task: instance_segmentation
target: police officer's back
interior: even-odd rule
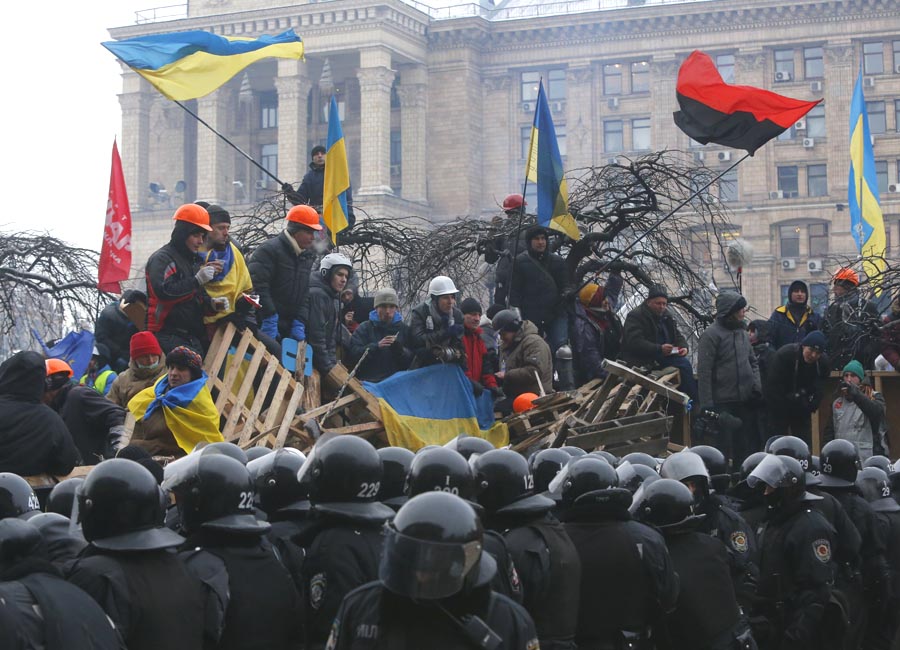
[[[581,557],[582,575],[576,643],[580,650],[604,650],[618,648],[629,642],[636,648],[648,648],[650,627],[675,608],[678,594],[678,581],[662,536],[649,526],[633,520],[629,513],[632,497],[628,490],[617,487],[618,477],[607,461],[593,456],[572,459],[550,486],[560,494],[564,526]]]
[[[206,590],[207,611],[204,648],[243,650],[253,649],[284,650],[296,647],[300,634],[298,622],[299,598],[288,571],[279,561],[264,536],[269,529],[268,523],[258,521],[253,513],[253,488],[248,470],[237,460],[223,454],[193,454],[168,466],[163,486],[174,495],[187,539],[181,547],[180,557],[189,571],[203,583]]]
[[[197,650],[203,644],[203,588],[170,550],[184,542],[183,538],[162,526],[163,516],[162,493],[153,475],[138,463],[125,459],[110,459],[102,462],[90,472],[78,493],[73,520],[81,523],[84,536],[89,544],[67,578],[95,599],[119,629],[129,650]]]
[[[384,553],[380,563],[379,579],[347,594],[335,618],[327,648],[346,650],[397,650],[412,649],[446,650],[464,648],[495,648],[499,650],[535,650],[538,645],[533,623],[525,610],[510,599],[491,591],[489,584],[496,567],[492,558],[481,550],[482,525],[473,508],[457,496],[442,491],[414,496],[399,510],[395,519],[387,528]]]
[[[473,463],[479,503],[484,509],[484,520],[487,526],[503,534],[522,582],[523,603],[535,622],[541,646],[550,650],[574,648],[580,588],[581,562],[577,551],[562,525],[550,513],[556,502],[545,496],[533,493],[533,479],[524,456],[510,450],[493,450],[479,456]]]

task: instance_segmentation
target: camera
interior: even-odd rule
[[[432,348],[432,355],[439,361],[445,363],[452,363],[458,361],[462,355],[460,350],[449,346],[436,346]]]

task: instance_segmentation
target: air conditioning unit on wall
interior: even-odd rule
[[[607,99],[607,105],[609,109],[618,109],[619,107],[619,98],[617,97],[611,97]]]
[[[775,82],[788,82],[792,80],[792,76],[791,73],[784,71],[777,71],[774,78]]]
[[[823,272],[824,268],[824,264],[822,259],[810,259],[807,263],[807,268],[810,273],[818,273]]]
[[[769,199],[783,199],[784,197],[784,192],[780,190],[775,190],[777,191],[770,191],[769,194]]]
[[[731,151],[721,151],[717,153],[718,161],[723,162],[727,162],[731,161],[732,155]]]
[[[796,260],[787,258],[781,260],[782,270],[794,270],[796,267]]]

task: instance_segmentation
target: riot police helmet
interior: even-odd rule
[[[874,467],[879,468],[887,474],[892,471],[892,465],[889,458],[883,455],[873,455],[865,460],[863,463],[863,468]]]
[[[410,498],[422,493],[436,491],[448,492],[469,501],[474,500],[476,491],[474,478],[471,466],[461,454],[449,448],[438,447],[422,454],[416,455],[413,459],[406,477],[405,494]]]
[[[798,437],[794,436],[781,436],[772,441],[769,447],[769,453],[781,456],[787,456],[796,459],[807,474],[806,481],[806,486],[819,485],[821,482],[818,477],[811,473],[811,455],[809,447],[805,441]]]
[[[523,456],[511,450],[499,449],[479,455],[473,462],[476,490],[476,499],[488,514],[508,514],[533,510],[549,510],[555,503],[544,495],[534,493],[534,481],[527,462]]]
[[[199,451],[200,455],[217,454],[222,454],[230,457],[238,461],[242,464],[246,466],[249,460],[246,452],[237,445],[233,443],[225,441],[218,441],[203,446]]]
[[[272,454],[274,450],[263,446],[255,446],[245,451],[248,463],[253,461],[268,454]]]
[[[32,488],[26,480],[17,474],[6,472],[0,472],[0,519],[12,517],[22,517],[27,519],[30,513],[40,512],[40,503]]]
[[[618,479],[618,486],[624,488],[634,494],[643,483],[643,479],[634,468],[638,466],[633,465],[628,461],[622,461],[615,469]],[[648,469],[646,466],[640,466]]]
[[[633,452],[621,457],[620,462],[627,461],[633,465],[642,464],[658,472],[660,471],[660,461],[649,454],[642,452]]]
[[[47,498],[46,511],[60,514],[66,517],[71,517],[77,488],[84,482],[84,477],[74,477],[65,479],[54,486]]]
[[[298,479],[298,474],[306,459],[304,453],[292,448],[283,448],[251,460],[247,466],[254,489],[256,502],[261,510],[271,517],[274,513],[285,509],[303,512],[309,511],[308,486],[302,485]]]
[[[567,453],[570,457],[575,458],[586,456],[588,452],[578,447],[567,445],[565,445],[558,448]]]
[[[638,464],[639,465],[632,465],[633,470],[640,476],[642,484],[651,483],[661,479],[659,474],[646,466]]]
[[[467,460],[474,454],[480,454],[496,449],[489,441],[479,437],[462,434],[445,443],[444,447],[456,451],[460,454]]]
[[[550,483],[553,479],[569,461],[572,457],[560,448],[548,448],[537,452],[532,455],[529,460],[529,469],[533,477],[534,483],[534,491],[537,493],[542,493],[547,491]]]
[[[409,470],[415,456],[413,452],[405,448],[391,446],[378,449],[377,452],[381,461],[383,473],[380,488],[376,496],[377,500],[397,510],[407,499],[405,493],[406,481]]]
[[[597,456],[606,460],[610,463],[611,466],[616,467],[620,461],[619,457],[612,453],[608,451],[604,450],[597,450],[589,452],[589,455]]]
[[[845,488],[854,487],[857,475],[861,467],[858,451],[855,445],[847,439],[836,439],[829,442],[822,448],[820,457],[821,471],[819,478],[823,487]]]
[[[693,495],[689,488],[679,481],[671,479],[662,478],[644,487],[642,498],[635,510],[635,516],[641,521],[664,530],[676,531],[691,527],[705,517],[696,513]]]
[[[558,493],[564,508],[574,505],[577,499],[588,494],[618,488],[618,476],[614,468],[602,458],[587,456],[583,458],[574,459],[560,472],[551,484],[551,492]]]
[[[710,484],[713,490],[717,492],[724,492],[729,489],[731,481],[731,475],[728,470],[728,463],[722,451],[710,445],[697,445],[689,448],[690,451],[698,455],[703,461],[708,471]]]
[[[44,543],[40,532],[32,523],[13,517],[0,520],[0,572],[6,573],[8,569],[35,555],[41,553],[44,548]]]
[[[687,449],[685,449],[677,453],[671,455],[665,459],[660,470],[660,476],[667,479],[671,479],[683,482],[693,482],[705,497],[709,492],[709,475],[706,465],[701,456]]]
[[[739,476],[741,481],[745,482],[754,469],[758,466],[767,455],[767,453],[763,451],[758,451],[747,456],[741,464]]]
[[[855,483],[860,493],[870,504],[873,510],[881,512],[895,512],[900,511],[900,505],[892,497],[892,489],[887,473],[876,467],[866,467],[859,471]]]

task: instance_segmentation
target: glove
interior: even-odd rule
[[[229,298],[223,296],[212,299],[212,304],[214,311],[219,312],[228,311],[230,306]]]
[[[851,399],[855,400],[860,397],[861,393],[857,384],[847,383],[847,394]]]
[[[195,277],[201,286],[211,281],[215,274],[216,270],[214,266],[210,265],[203,265],[195,275]]]
[[[305,324],[298,320],[294,320],[291,325],[290,336],[298,341],[303,341],[306,339],[305,332]]]
[[[283,192],[288,193],[293,193],[294,190],[292,185],[286,182],[282,184],[281,188]]]
[[[108,436],[110,450],[115,454],[121,448],[125,434],[125,427],[122,425],[111,427]]]
[[[492,395],[495,400],[504,399],[505,395],[502,389],[498,386],[494,386],[489,389]]]
[[[260,329],[261,332],[274,339],[278,337],[278,317],[277,313],[263,319]]]
[[[464,328],[462,324],[456,324],[449,326],[448,332],[451,337],[458,338],[462,336],[464,332]]]
[[[484,388],[482,384],[476,381],[470,380],[472,387],[473,393],[476,398],[480,398],[484,392]]]

